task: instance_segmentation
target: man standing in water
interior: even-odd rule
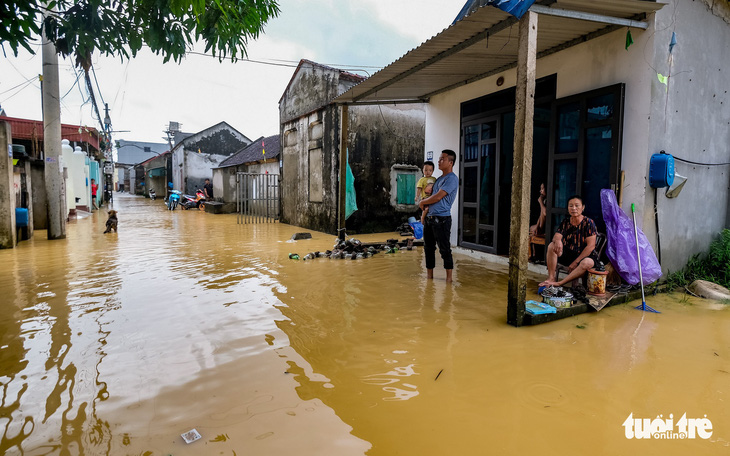
[[[205,198],[210,201],[214,200],[213,199],[213,186],[210,181],[210,179],[206,178],[205,183],[203,187]]]
[[[455,151],[443,150],[438,161],[438,167],[443,173],[435,182],[431,196],[420,201],[419,206],[422,210],[429,205],[429,209],[424,228],[424,246],[428,279],[433,279],[433,270],[435,266],[435,253],[437,244],[441,256],[444,262],[444,267],[446,271],[446,282],[452,282],[453,261],[450,243],[450,234],[452,222],[451,215],[451,207],[455,199],[459,184],[458,178],[453,171],[456,158]]]

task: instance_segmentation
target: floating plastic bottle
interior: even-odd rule
[[[300,259],[299,255],[295,253],[290,253],[289,255],[289,259],[298,260]]]

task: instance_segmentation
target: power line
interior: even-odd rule
[[[356,67],[361,68],[380,69],[384,68],[383,66],[367,65],[352,65],[346,64],[326,63],[321,64],[323,65],[335,67],[350,67],[348,68]],[[286,60],[280,59],[267,59],[271,61],[286,62],[292,63],[298,65],[299,61]]]
[[[93,90],[89,73],[85,71],[84,73],[87,87],[90,97],[92,105],[93,110],[92,111],[92,115],[95,113],[98,121],[103,131],[103,124],[102,119],[100,115],[99,110]]]
[[[38,76],[30,78],[29,78],[25,81],[17,85],[2,92],[0,92],[0,95],[4,94],[13,90],[23,85],[26,85],[34,81],[37,77]]]
[[[78,83],[80,75],[80,73],[76,72],[76,77],[75,81],[69,89],[61,98],[62,99],[64,99],[73,89]],[[83,96],[82,99],[83,101]]]
[[[240,58],[239,61],[261,64],[265,65],[295,68],[299,65],[299,61],[295,61],[276,59],[270,59],[271,61],[256,60],[247,58]],[[321,65],[329,66],[348,71],[359,71],[368,72],[361,68],[382,69],[382,66],[352,65],[322,63]],[[189,51],[185,54],[192,55],[197,55],[214,58],[219,58],[218,56],[194,51]],[[280,62],[282,63],[275,63]]]
[[[92,71],[96,85],[101,101],[105,104],[105,101],[101,92],[95,72],[94,67],[92,62],[91,67]]]
[[[24,87],[17,86],[13,88],[21,87],[16,91],[16,92],[2,100],[3,103],[12,98],[16,95],[21,92],[28,87],[31,86],[34,81],[35,80],[31,79],[20,85]],[[33,86],[37,88],[39,87],[35,86]],[[8,90],[12,90],[14,89],[10,89]]]

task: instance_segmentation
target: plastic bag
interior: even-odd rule
[[[419,221],[414,221],[416,222],[411,222],[409,223],[412,228],[414,232],[414,238],[417,239],[422,239],[423,237],[423,224]]]
[[[626,215],[622,209],[618,206],[614,192],[608,189],[602,189],[601,194],[602,215],[606,224],[607,240],[606,253],[613,266],[625,282],[634,285],[640,283],[640,278],[637,257],[636,238],[633,219]],[[662,274],[661,267],[651,245],[642,231],[637,226],[643,279],[644,284],[649,284],[660,278]]]

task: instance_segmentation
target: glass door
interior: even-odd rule
[[[499,116],[493,116],[462,124],[462,151],[460,165],[461,188],[460,193],[460,209],[459,244],[468,247],[496,254],[497,236],[496,237],[499,188],[497,178],[497,171],[499,167],[499,144],[500,127]]]
[[[566,207],[569,197],[575,194],[581,195],[586,205],[585,215],[593,219],[596,223],[599,231],[605,232],[600,203],[600,190],[607,188],[615,190],[620,173],[620,165],[624,94],[624,83],[557,100],[554,105],[549,157],[548,164],[548,212],[546,232],[550,238],[559,224],[568,215]]]

